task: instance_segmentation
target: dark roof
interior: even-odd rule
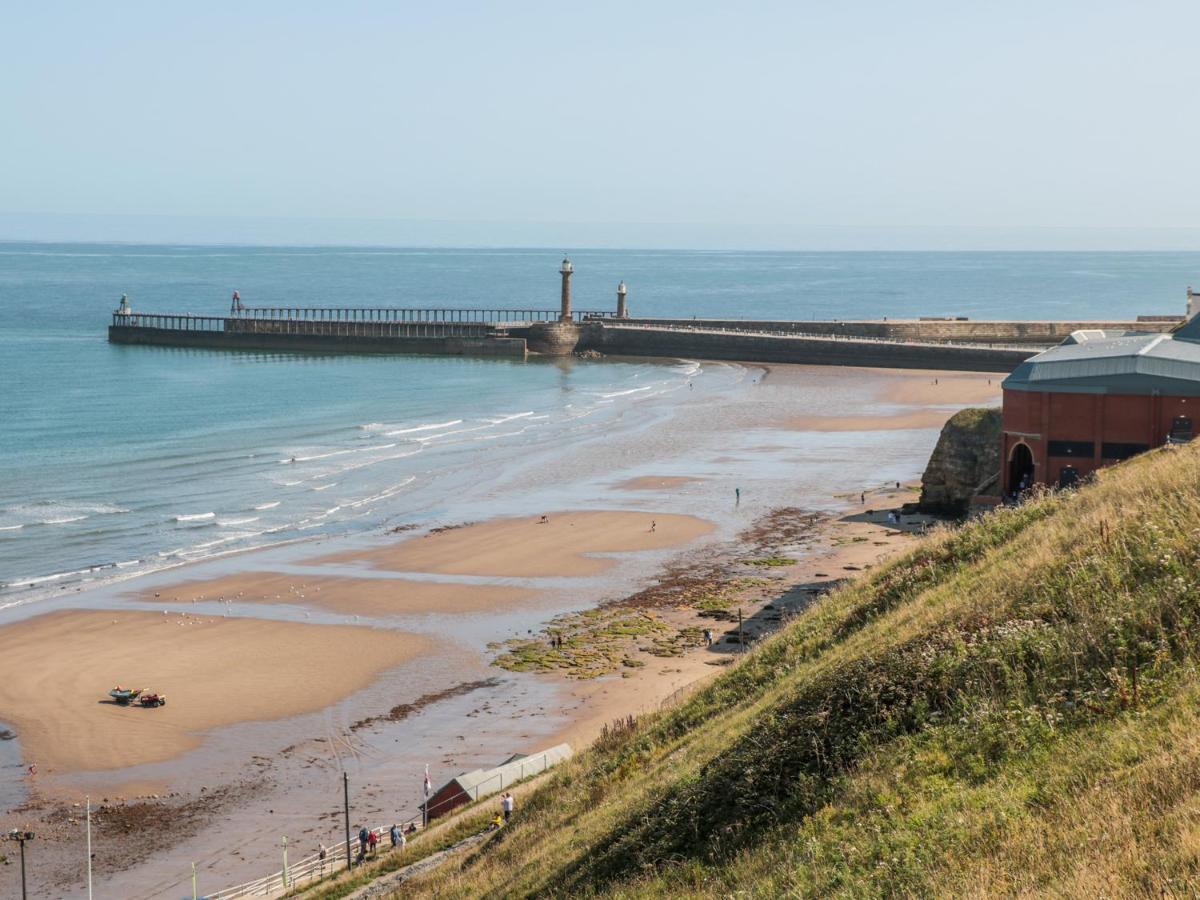
[[[1016,368],[1002,383],[1006,390],[1043,391],[1074,393],[1143,394],[1157,393],[1178,396],[1200,396],[1200,316],[1196,316],[1168,334],[1090,330],[1076,331],[1060,344],[1034,356]]]

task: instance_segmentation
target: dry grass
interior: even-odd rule
[[[911,553],[830,594],[680,707],[641,719],[570,762],[525,801],[517,819],[478,851],[405,888],[406,896],[962,896],[1193,896],[1200,886],[1200,446],[1149,454],[1102,473],[1095,484],[1071,494],[1051,495],[927,537]]]

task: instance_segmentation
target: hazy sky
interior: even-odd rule
[[[557,3],[349,2],[156,3],[6,3],[0,58],[0,237],[193,240],[667,246],[1116,245],[1200,247],[1200,85],[1200,4],[1194,2],[654,2]]]

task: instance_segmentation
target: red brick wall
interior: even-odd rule
[[[1200,433],[1200,398],[1058,393],[1004,390],[1003,403],[1002,486],[1006,495],[1016,487],[1010,483],[1010,461],[1016,444],[1023,443],[1029,446],[1034,460],[1034,482],[1052,485],[1057,484],[1063,467],[1074,466],[1081,476],[1113,461],[1101,459],[1103,443],[1144,444],[1152,448],[1164,444],[1175,416],[1190,416]],[[1049,441],[1088,441],[1094,444],[1094,452],[1091,458],[1048,456]]]

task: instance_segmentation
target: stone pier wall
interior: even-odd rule
[[[628,328],[609,324],[591,323],[584,328],[580,349],[594,349],[609,355],[679,357],[752,362],[998,372],[1008,373],[1036,351],[1032,349],[905,344],[900,342],[840,340],[779,335],[721,333],[678,329]]]
[[[345,336],[330,334],[296,334],[186,330],[124,326],[109,326],[109,341],[113,343],[245,350],[335,353],[367,353],[447,355],[526,358],[526,343],[524,339],[512,337],[491,337]]]
[[[795,321],[778,320],[635,318],[628,320],[631,324],[701,327],[737,330],[757,330],[786,333],[919,341],[1018,344],[1046,347],[1059,343],[1074,331],[1082,329],[1135,330],[1154,332],[1165,332],[1178,325],[1178,321],[1020,321],[920,320],[908,319],[868,321]]]

